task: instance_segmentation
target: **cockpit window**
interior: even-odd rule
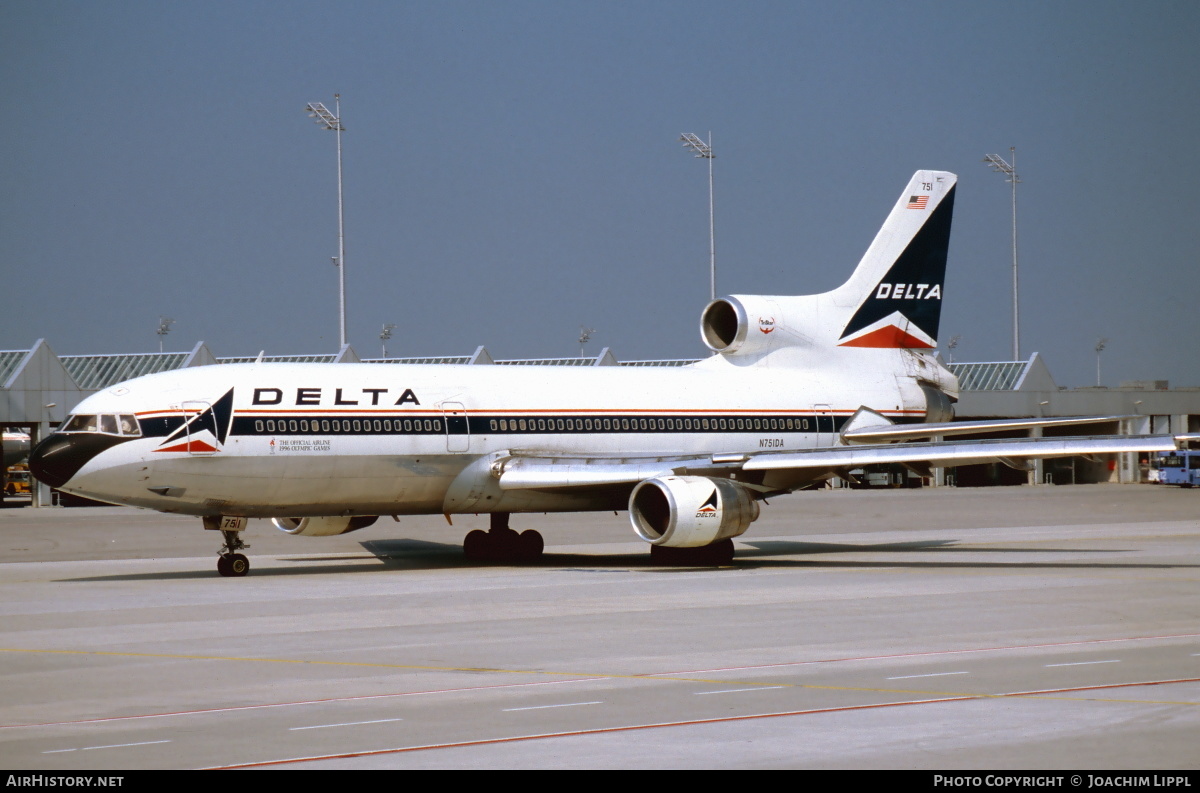
[[[60,429],[59,432],[86,432],[139,437],[141,433],[136,416],[132,414],[81,414],[70,416]]]
[[[122,435],[131,436],[141,436],[140,428],[135,416],[131,414],[123,414],[118,417]]]
[[[62,432],[98,432],[97,416],[82,414],[69,417],[61,429]]]

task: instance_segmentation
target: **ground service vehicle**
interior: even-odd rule
[[[29,494],[31,482],[30,474],[26,466],[20,465],[11,467],[6,473],[6,480],[4,486],[4,494],[8,496],[16,495]]]
[[[1158,461],[1159,483],[1189,488],[1200,483],[1200,450],[1177,450],[1160,453]]]

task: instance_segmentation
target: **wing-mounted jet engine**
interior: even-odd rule
[[[733,552],[732,538],[742,535],[760,514],[758,503],[750,491],[730,480],[698,476],[662,476],[646,480],[637,485],[630,496],[629,509],[632,525],[637,535],[651,544],[651,554],[665,561],[672,560],[672,553],[682,561],[686,558],[693,559],[693,563],[724,564],[732,560]]]

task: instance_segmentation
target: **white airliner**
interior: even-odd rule
[[[381,515],[490,513],[491,530],[468,533],[463,546],[469,558],[516,560],[536,557],[543,549],[539,533],[508,528],[510,513],[628,509],[634,530],[663,563],[724,564],[732,560],[734,542],[759,515],[758,502],[871,463],[903,463],[917,471],[999,460],[1020,468],[1031,458],[1175,448],[1172,436],[1033,437],[998,440],[944,440],[958,434],[1115,420],[1119,417],[951,423],[958,381],[931,353],[936,346],[956,178],[948,172],[918,171],[912,178],[848,282],[831,292],[805,296],[729,296],[712,301],[702,312],[700,331],[713,356],[689,366],[668,368],[256,363],[199,367],[139,377],[84,399],[65,423],[32,450],[30,467],[38,479],[64,491],[115,503],[203,517],[204,527],[224,532],[218,567],[222,575],[243,576],[249,568],[240,534],[251,517],[268,518],[290,535],[330,536],[365,527]]]

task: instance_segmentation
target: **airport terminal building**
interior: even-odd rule
[[[27,349],[0,351],[0,429],[28,431],[34,444],[63,422],[80,400],[111,385],[143,375],[197,366],[247,362],[322,362],[326,363],[515,365],[530,366],[683,366],[694,360],[620,360],[606,347],[595,357],[496,360],[481,346],[470,355],[363,359],[348,344],[337,353],[281,356],[216,357],[202,341],[186,352],[79,355],[57,355],[43,338]],[[1064,388],[1057,385],[1043,360],[1035,353],[1026,361],[948,363],[960,382],[960,399],[954,409],[958,421],[1026,417],[1114,416],[1114,421],[1090,427],[1088,434],[1200,433],[1200,387],[1170,388],[1166,380],[1126,382],[1117,387]],[[1126,452],[1094,460],[1077,457],[1039,461],[1029,470],[1017,470],[998,463],[935,471],[923,484],[963,486],[1113,482],[1134,483],[1148,481],[1152,466],[1148,457]],[[897,467],[885,481],[893,485],[913,483],[913,476]],[[43,487],[34,493],[34,504],[49,504],[52,495]],[[1075,434],[1069,429],[1058,434]]]

